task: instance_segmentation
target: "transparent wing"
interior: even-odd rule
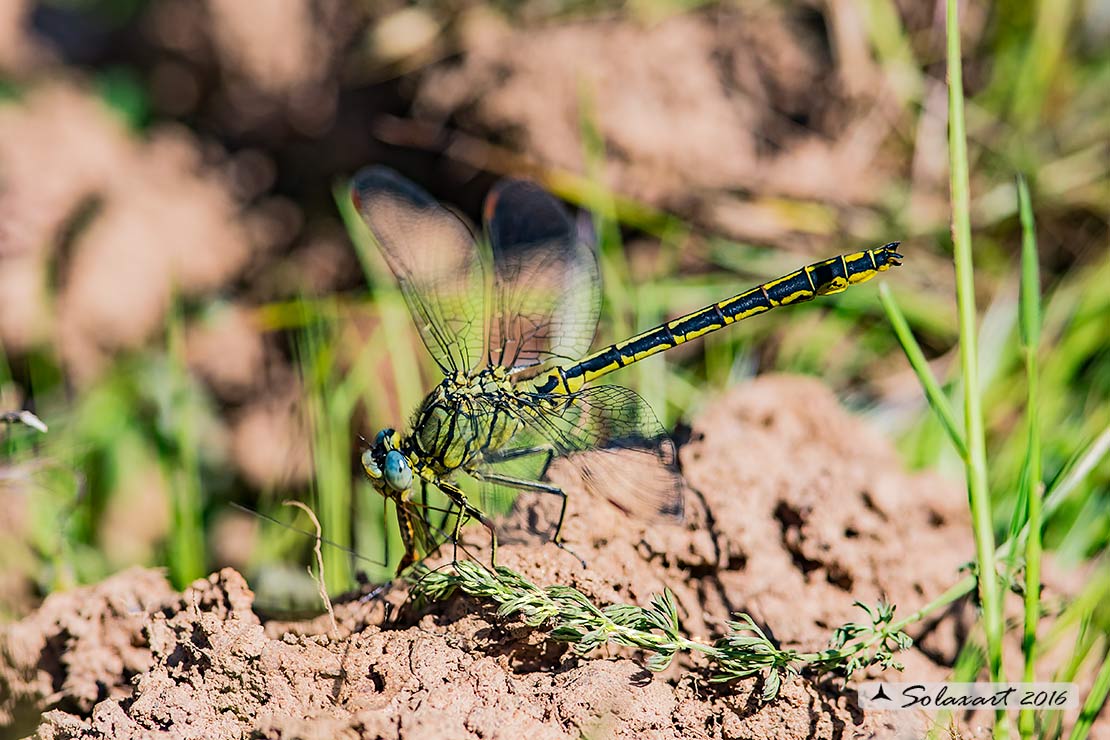
[[[502,522],[512,511],[514,502],[521,493],[535,493],[544,495],[543,487],[555,489],[553,485],[541,482],[554,455],[553,447],[528,430],[524,430],[512,441],[512,447],[499,454],[488,455],[482,466],[476,473],[478,499],[483,510],[493,516],[501,518]],[[542,522],[516,522],[517,526],[548,539],[554,534],[555,518]],[[557,508],[561,502],[551,501],[551,505]],[[520,481],[516,485],[510,481]]]
[[[376,166],[363,169],[354,176],[350,186],[353,202],[372,233],[387,263],[394,274],[424,343],[445,374],[475,369],[483,360],[484,306],[484,276],[481,258],[471,231],[463,221],[420,188],[390,169]]]
[[[493,260],[494,275],[487,344],[489,364],[518,370],[540,366],[551,360],[578,360],[589,350],[595,336],[600,310],[600,278],[597,258],[591,240],[580,235],[575,224],[559,201],[533,182],[508,180],[497,185],[487,198],[484,211]]]
[[[512,447],[516,450],[550,448],[555,456],[572,458],[580,471],[585,485],[595,495],[605,499],[631,516],[647,520],[680,519],[683,514],[682,480],[678,470],[676,448],[645,400],[629,388],[606,384],[565,396],[545,396],[521,392],[512,412],[524,424],[524,430],[513,438]],[[493,471],[504,470],[506,450],[485,452],[486,465]],[[521,459],[519,465],[537,465],[536,460]]]

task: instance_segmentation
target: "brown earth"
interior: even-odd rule
[[[94,587],[52,595],[36,613],[0,632],[0,720],[29,733],[40,710],[42,738],[265,738],[446,737],[621,738],[856,737],[920,732],[891,722],[920,722],[920,718],[862,713],[841,680],[804,678],[787,684],[777,702],[761,706],[756,678],[723,687],[708,683],[708,667],[689,661],[655,677],[643,668],[642,656],[608,650],[583,659],[517,621],[498,618],[489,605],[463,596],[416,614],[408,606],[386,621],[382,603],[337,605],[338,630],[324,619],[294,624],[262,623],[252,610],[253,593],[237,571],[226,569],[175,595],[156,571],[128,570]],[[597,601],[644,603],[667,586],[675,593],[685,631],[704,639],[721,634],[732,611],[747,611],[782,645],[819,650],[836,625],[860,618],[851,602],[890,599],[903,611],[916,608],[951,584],[973,552],[960,489],[934,475],[905,473],[889,441],[841,409],[829,392],[813,380],[768,376],[719,399],[698,418],[680,455],[689,487],[684,525],[650,525],[631,521],[606,504],[591,505],[565,467],[555,473],[573,494],[566,541],[589,561],[587,569],[556,547],[503,546],[500,561],[541,584],[560,583],[578,587]],[[909,676],[939,679],[954,657],[955,639],[974,615],[962,602],[921,635],[922,646],[903,655]],[[402,588],[389,601],[403,601]]]

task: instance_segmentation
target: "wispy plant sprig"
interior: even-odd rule
[[[0,423],[6,424],[21,424],[36,430],[44,434],[48,431],[47,425],[33,413],[27,410],[17,411],[0,412]]]
[[[492,570],[474,560],[458,560],[451,569],[433,570],[418,567],[411,575],[414,596],[439,602],[457,591],[497,603],[499,618],[516,616],[532,627],[549,629],[552,638],[574,644],[574,652],[583,656],[606,644],[627,646],[650,652],[646,667],[656,672],[667,668],[679,652],[702,654],[716,667],[711,681],[724,682],[758,675],[763,678],[762,700],[774,700],[784,682],[806,671],[817,673],[836,672],[846,675],[872,665],[901,668],[894,655],[912,645],[912,639],[903,631],[906,626],[961,596],[967,590],[953,589],[909,616],[895,621],[893,605],[882,603],[872,607],[856,601],[868,618],[841,626],[834,631],[829,648],[811,653],[778,647],[748,614],[739,614],[729,624],[729,633],[711,644],[687,637],[682,631],[674,598],[669,589],[652,597],[647,607],[619,603],[600,607],[575,588],[556,585],[541,588],[513,570],[500,566]]]

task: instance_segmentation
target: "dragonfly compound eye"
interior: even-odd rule
[[[373,450],[367,450],[362,453],[361,462],[366,472],[370,478],[377,480],[382,478],[382,472],[374,459]]]
[[[386,449],[393,449],[395,445],[393,444],[396,433],[393,429],[382,429],[377,434],[375,439],[374,448],[377,449],[384,445]]]
[[[413,478],[413,473],[408,461],[399,451],[393,450],[386,455],[384,469],[385,478],[390,487],[398,491],[408,490],[412,486]]]

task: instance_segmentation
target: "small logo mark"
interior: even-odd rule
[[[871,697],[871,701],[877,701],[882,700],[887,701],[891,701],[890,697],[886,694],[882,684],[880,684],[877,692]]]

